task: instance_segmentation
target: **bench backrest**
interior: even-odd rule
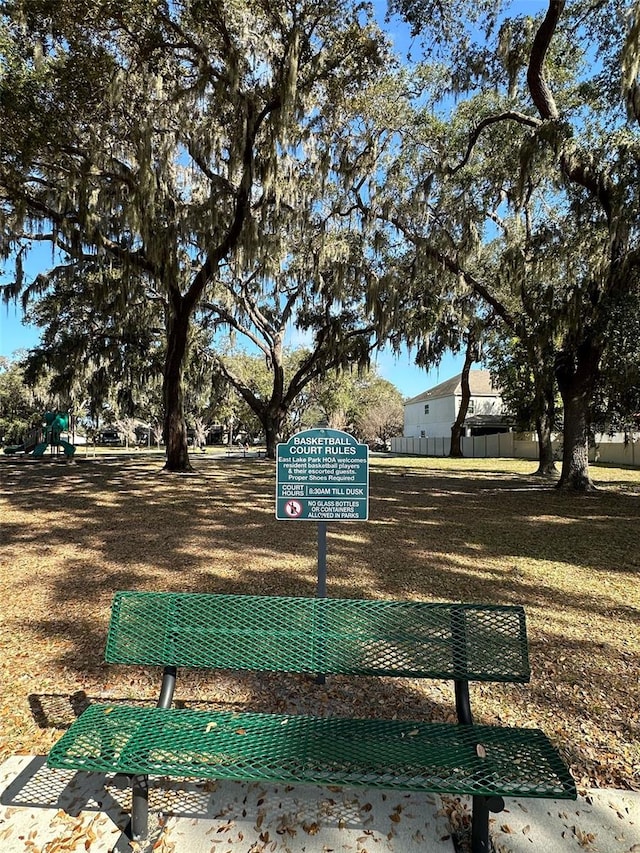
[[[396,601],[184,593],[118,592],[114,598],[105,657],[111,663],[334,674],[385,675],[485,681],[524,682],[530,679],[524,610],[520,607]]]

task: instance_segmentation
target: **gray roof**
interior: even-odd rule
[[[405,405],[408,404],[417,403],[433,399],[452,396],[461,394],[461,376],[457,375],[420,394],[406,401]],[[475,397],[500,395],[499,389],[492,386],[490,371],[481,369],[472,369],[469,374],[469,382],[471,395]]]

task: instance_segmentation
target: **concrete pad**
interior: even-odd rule
[[[505,799],[505,811],[494,816],[491,824],[492,836],[496,853],[570,853],[577,851],[591,853],[640,853],[640,793],[610,789],[588,790],[586,797],[579,797],[577,801],[525,800]]]
[[[153,780],[150,792],[150,838],[144,847],[132,846],[121,833],[128,820],[130,793],[127,783],[117,777],[49,769],[43,756],[12,756],[0,768],[0,850],[4,853],[81,853],[130,853],[143,850],[158,853],[359,853],[453,853],[454,847],[439,798],[432,795],[320,787],[170,780]]]
[[[122,832],[128,821],[130,791],[127,782],[116,777],[48,769],[43,756],[12,756],[0,768],[0,852],[5,853],[129,853],[147,851],[158,853],[410,853],[454,853],[451,825],[459,829],[469,822],[470,800],[449,797],[444,804],[434,795],[352,789],[175,780],[153,780],[150,792],[150,838],[144,847],[132,846]],[[496,853],[640,853],[640,793],[607,789],[590,791],[576,802],[507,798],[505,812],[491,816],[491,833]]]

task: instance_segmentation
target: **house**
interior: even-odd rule
[[[452,426],[458,414],[462,394],[461,377],[458,375],[413,398],[406,401],[404,405],[404,437],[429,438],[450,437]],[[471,396],[469,406],[464,424],[464,434],[470,436],[506,432],[510,429],[509,419],[505,416],[500,391],[492,385],[490,371],[479,369],[469,371],[469,381]]]

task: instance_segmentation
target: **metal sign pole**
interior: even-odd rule
[[[318,533],[317,542],[318,542],[317,581],[317,598],[325,598],[327,593],[327,524],[324,520],[317,524]]]
[[[317,527],[318,559],[317,582],[317,598],[321,599],[326,598],[327,588],[327,525],[326,521],[319,521]],[[320,685],[324,685],[326,681],[325,673],[318,673],[316,677],[316,683]]]

